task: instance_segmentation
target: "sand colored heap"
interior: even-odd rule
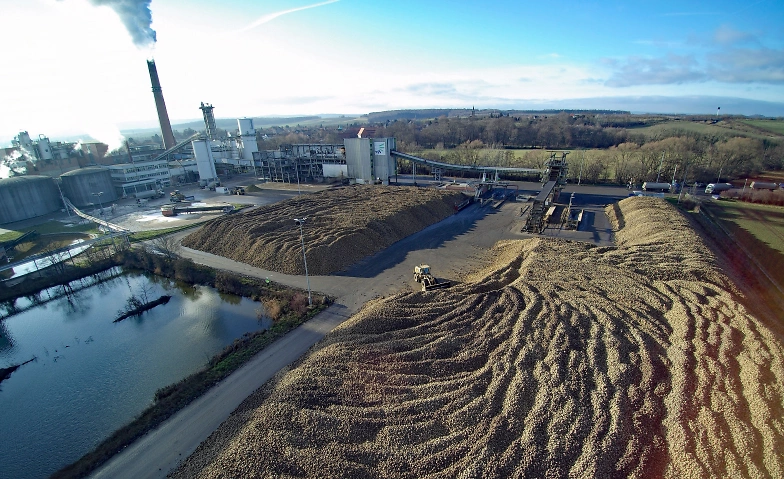
[[[265,269],[288,274],[304,274],[299,227],[294,223],[293,218],[308,217],[304,232],[309,274],[324,275],[344,269],[362,258],[375,253],[402,239],[455,213],[454,204],[466,198],[462,193],[448,192],[426,188],[367,186],[356,186],[309,194],[242,213],[216,219],[185,238],[182,245],[208,252]]]
[[[176,477],[632,477],[784,477],[784,351],[781,337],[743,308],[703,242],[674,208],[656,198],[629,198],[608,212],[621,227],[617,234],[618,247],[606,248],[559,240],[540,239],[500,242],[492,252],[493,264],[450,290],[402,294],[372,303],[325,338],[320,347],[280,379],[261,390],[213,434],[177,472]]]

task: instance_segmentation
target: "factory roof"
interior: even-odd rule
[[[0,179],[0,184],[4,185],[19,184],[35,182],[52,181],[51,177],[40,175],[25,175],[23,176],[16,176],[3,179]]]
[[[88,167],[72,170],[62,174],[61,176],[73,176],[86,175],[93,174],[97,172],[106,171],[106,168],[102,167],[95,166],[93,167]]]

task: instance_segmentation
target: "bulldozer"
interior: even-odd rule
[[[445,288],[450,286],[451,282],[444,280],[439,281],[438,279],[431,274],[429,265],[421,264],[414,267],[414,280],[417,282],[422,284],[422,291],[428,291]]]

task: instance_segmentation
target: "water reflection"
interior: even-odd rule
[[[99,275],[0,305],[9,316],[0,321],[0,366],[15,365],[37,356],[37,361],[25,365],[4,382],[0,396],[0,431],[4,432],[0,446],[0,477],[28,478],[43,477],[78,458],[149,405],[156,390],[175,382],[203,367],[207,360],[244,334],[271,326],[269,318],[257,319],[255,311],[259,303],[220,294],[212,288],[187,285],[162,278],[135,273],[118,275],[118,267],[113,274]],[[164,293],[173,296],[168,304],[151,309],[139,317],[113,324],[114,312],[131,293],[142,287],[148,287],[153,300]]]

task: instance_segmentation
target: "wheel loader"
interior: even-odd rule
[[[422,284],[422,291],[429,291],[449,287],[452,283],[444,279],[440,281],[430,273],[430,266],[425,264],[421,264],[414,267],[414,277],[415,281]]]

